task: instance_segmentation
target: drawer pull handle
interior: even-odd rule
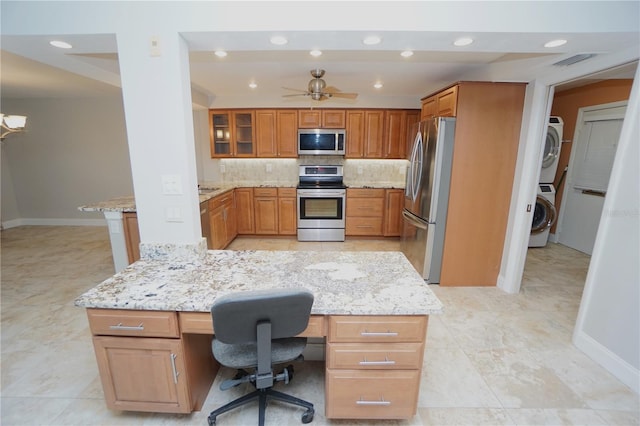
[[[358,405],[379,406],[387,406],[391,405],[391,401],[385,401],[383,397],[380,398],[382,399],[373,401],[360,399],[361,400],[356,401],[357,406]]]
[[[367,361],[366,357],[365,356],[364,360],[359,362],[359,365],[365,366],[386,365],[395,365],[396,362],[393,360],[389,360],[387,356],[385,356],[385,360],[383,361]]]
[[[144,330],[144,328],[143,323],[141,323],[137,326],[126,326],[121,324],[123,323],[119,323],[116,325],[111,325],[109,328],[113,330],[129,330],[140,331]]]
[[[177,384],[178,384],[178,376],[179,374],[176,367],[175,361],[177,356],[175,354],[171,353],[170,355],[170,359],[172,368],[174,383]]]
[[[360,333],[362,337],[367,337],[365,336],[372,337],[382,336],[393,337],[398,336],[398,334],[399,333],[390,331],[384,332],[368,332],[366,329],[365,331]]]

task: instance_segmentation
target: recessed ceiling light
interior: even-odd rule
[[[383,87],[383,84],[381,82],[377,82],[374,84],[374,88],[379,89]]]
[[[66,42],[62,41],[54,40],[55,41],[50,41],[50,45],[51,45],[58,48],[67,49],[71,49],[72,47],[72,45]]]
[[[453,44],[460,47],[469,45],[473,43],[473,39],[467,37],[463,37],[456,40],[455,40]]]
[[[414,52],[410,50],[406,50],[402,52],[401,51],[400,55],[405,58],[409,58],[409,57],[413,56]]]
[[[255,82],[251,82],[250,84],[249,82],[249,86],[252,90],[253,89],[257,88],[257,84]]]
[[[279,36],[273,36],[270,38],[270,42],[275,45],[284,45],[288,43],[288,41],[286,37],[278,35]]]
[[[548,42],[544,44],[544,47],[549,48],[561,46],[567,43],[567,40],[561,39],[556,39],[558,40],[553,40]]]
[[[227,52],[223,50],[217,50],[213,53],[218,57],[223,58],[227,56]]]
[[[366,45],[376,45],[380,43],[381,43],[382,40],[381,37],[377,36],[368,36],[363,39],[363,43]]]
[[[311,56],[318,57],[322,55],[322,51],[321,51],[317,49],[313,49],[315,50],[311,50],[310,53]]]

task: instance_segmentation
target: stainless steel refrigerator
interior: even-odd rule
[[[449,194],[455,131],[455,118],[436,117],[432,119],[415,123],[411,136],[408,160],[409,164],[406,177],[405,200],[403,212],[403,227],[401,237],[401,250],[428,283],[439,283],[441,269]]]

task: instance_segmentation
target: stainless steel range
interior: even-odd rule
[[[345,211],[346,187],[343,182],[343,167],[339,165],[307,165],[299,167],[299,183],[297,187],[297,237],[299,241],[345,241]]]

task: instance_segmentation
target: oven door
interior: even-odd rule
[[[297,189],[297,216],[298,228],[345,228],[345,205],[346,191],[343,189]]]

